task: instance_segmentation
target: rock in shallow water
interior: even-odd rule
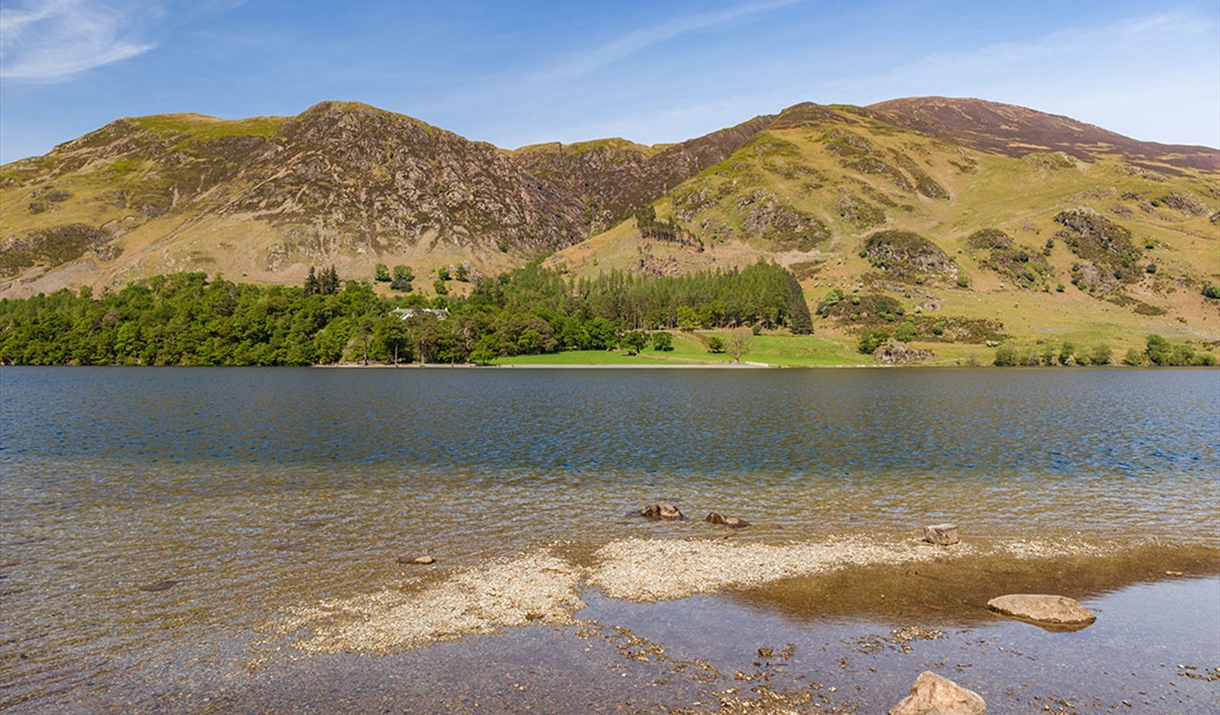
[[[415,557],[403,556],[397,559],[398,563],[402,564],[419,565],[427,565],[435,563],[435,558],[428,555]]]
[[[731,528],[743,528],[749,526],[749,522],[743,519],[736,517],[722,515],[716,512],[711,512],[706,516],[706,521],[713,524],[725,525]]]
[[[1096,619],[1095,615],[1075,600],[1064,596],[1039,594],[1011,594],[992,599],[988,603],[988,608],[1001,614],[1029,620],[1041,624],[1073,626],[1082,626],[1090,624]]]
[[[925,671],[918,676],[908,695],[893,708],[889,710],[889,715],[984,715],[986,708],[983,698],[975,692],[962,687],[950,680],[930,671]]]
[[[679,509],[671,504],[665,503],[661,503],[648,506],[638,511],[640,515],[650,519],[659,520],[680,520],[684,518]]]
[[[959,527],[956,524],[941,524],[925,526],[924,531],[924,539],[932,544],[941,545],[951,545],[959,543],[960,539]]]

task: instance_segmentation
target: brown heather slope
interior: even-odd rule
[[[1197,146],[1169,145],[1140,141],[1062,116],[1048,114],[1017,106],[974,99],[953,99],[941,97],[921,97],[890,100],[866,107],[890,123],[977,150],[1020,158],[1032,152],[1063,152],[1080,160],[1091,161],[1099,154],[1118,153],[1134,165],[1174,174],[1169,167],[1190,168],[1213,172],[1220,171],[1220,152],[1213,148]]]

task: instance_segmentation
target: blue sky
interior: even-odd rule
[[[458,134],[506,148],[547,141],[570,142],[618,135],[645,144],[688,139],[802,102],[866,104],[904,96],[941,95],[1002,101],[1075,118],[1143,140],[1220,146],[1220,2],[1121,0],[1000,3],[923,0],[749,0],[566,2],[330,0],[1,0],[0,13],[0,163],[39,154],[120,117],[189,111],[227,118],[297,114],[323,99],[354,100],[412,116]]]

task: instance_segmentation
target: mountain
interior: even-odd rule
[[[377,263],[409,265],[429,279],[441,267],[465,264],[473,275],[491,275],[542,256],[564,272],[589,275],[613,268],[664,275],[775,259],[800,278],[822,334],[850,341],[866,330],[891,331],[909,321],[928,341],[1091,340],[1157,331],[1199,340],[1220,340],[1220,315],[1201,287],[1220,281],[1220,150],[1142,142],[1063,117],[983,100],[930,97],[893,100],[865,107],[805,103],[679,144],[648,147],[620,139],[532,146],[510,151],[470,140],[413,119],[356,103],[324,102],[297,116],[227,121],[192,114],[122,119],[37,157],[0,167],[0,297],[18,297],[68,286],[115,287],[146,275],[191,270],[238,280],[300,284],[310,266],[336,265],[342,278],[371,278]]]
[[[1207,343],[1220,339],[1220,305],[1203,295],[1204,286],[1220,283],[1220,153],[1216,149],[1143,143],[1079,122],[1018,107],[968,99],[922,98],[898,100],[865,107],[803,103],[782,111],[733,154],[672,189],[655,204],[655,217],[629,222],[550,256],[547,264],[578,275],[617,269],[665,275],[776,259],[801,279],[820,334],[853,344],[866,331],[895,333],[908,322],[928,348],[969,360],[976,345],[999,342],[1137,345],[1148,332]]]
[[[225,121],[194,114],[121,119],[39,157],[9,164],[0,171],[0,208],[6,217],[0,239],[0,295],[21,295],[71,284],[114,285],[151,274],[195,269],[265,282],[301,282],[310,265],[336,264],[345,276],[371,276],[376,262],[412,264],[418,270],[467,261],[482,274],[494,273],[585,239],[592,229],[614,225],[630,207],[651,203],[665,191],[740,147],[765,119],[656,151],[621,141],[604,141],[566,147],[556,144],[509,152],[461,137],[416,120],[355,103],[324,102],[295,117]]]

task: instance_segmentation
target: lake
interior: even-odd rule
[[[1213,370],[1129,369],[459,369],[3,368],[0,372],[3,412],[0,451],[0,605],[2,609],[0,710],[23,712],[165,712],[318,711],[353,699],[349,685],[376,672],[387,695],[411,693],[420,713],[474,706],[443,697],[503,686],[509,671],[488,667],[486,653],[562,653],[567,674],[539,676],[532,705],[562,713],[573,703],[552,699],[575,681],[598,683],[568,650],[586,623],[705,622],[714,613],[755,637],[788,629],[794,638],[843,642],[835,628],[866,632],[916,616],[943,629],[994,627],[976,616],[872,607],[859,611],[810,609],[811,574],[791,572],[786,596],[744,582],[650,604],[616,596],[599,580],[561,620],[529,612],[531,625],[418,649],[419,642],[369,650],[359,640],[312,650],[301,645],[332,624],[302,616],[337,607],[348,622],[401,593],[440,593],[452,577],[529,554],[547,553],[545,572],[593,573],[607,544],[726,542],[736,549],[800,548],[830,539],[886,545],[902,561],[929,523],[957,522],[977,564],[1002,553],[1011,572],[1017,545],[1035,544],[1056,567],[1093,575],[1122,562],[1121,549],[1152,548],[1156,556],[1132,560],[1085,595],[1123,599],[1153,588],[1143,604],[1177,594],[1208,624],[1220,535],[1220,374]],[[627,676],[597,691],[608,706],[620,698],[687,708],[707,682],[659,687]],[[1220,631],[1185,624],[1184,665],[1205,670],[1220,665]],[[1177,712],[1209,712],[1217,703],[1217,676],[1170,678],[1186,695]],[[389,675],[430,669],[463,674],[456,683],[435,682],[430,702]],[[884,710],[896,702],[875,673],[857,692],[865,711]],[[633,512],[661,500],[676,504],[689,518],[681,523],[646,522]],[[732,533],[701,521],[709,510],[744,517],[753,525]],[[709,642],[691,644],[687,661],[740,657]],[[1100,621],[1082,634],[1128,637],[1142,626]],[[1125,700],[1100,675],[1078,695]],[[1135,561],[1175,564],[1180,554],[1186,566],[1136,573]],[[426,553],[438,563],[423,569],[396,560]],[[915,677],[897,660],[887,667],[893,678]]]

